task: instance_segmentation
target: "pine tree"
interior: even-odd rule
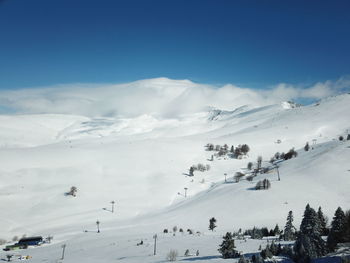
[[[220,248],[218,250],[222,255],[224,259],[229,258],[235,258],[239,256],[239,253],[235,250],[235,246],[233,237],[232,233],[228,232],[227,232],[225,236],[223,236],[224,241],[220,244]]]
[[[301,224],[300,228],[300,232],[295,243],[294,248],[295,253],[296,257],[298,263],[310,262],[311,259],[317,258],[325,255],[326,250],[325,249],[325,245],[323,240],[321,237],[320,229],[320,225],[316,211],[308,204],[305,209],[303,218]]]
[[[259,254],[255,255],[253,255],[252,258],[252,263],[263,263],[263,260]]]
[[[270,250],[273,256],[274,255],[278,255],[278,247],[273,240],[270,246]]]
[[[320,225],[320,227],[321,235],[324,236],[328,235],[327,221],[322,211],[321,207],[319,207],[317,214]]]
[[[346,216],[345,223],[345,232],[344,236],[345,242],[350,242],[350,210],[348,210],[345,215]]]
[[[218,221],[213,217],[209,220],[209,230],[213,231],[215,227],[216,228],[217,227],[215,223]]]
[[[293,225],[293,221],[294,219],[292,210],[291,212],[290,210],[287,217],[287,221],[284,230],[284,240],[288,241],[293,240],[294,240],[295,236],[295,227]]]
[[[242,255],[241,255],[238,261],[238,263],[249,263],[249,261]]]
[[[277,223],[273,231],[274,235],[277,236],[275,235],[280,235],[280,230],[278,225]]]
[[[347,135],[347,140],[350,140],[350,134]]]
[[[309,151],[309,147],[310,149],[308,141],[304,147],[304,150],[307,151]]]
[[[273,255],[270,249],[270,247],[267,243],[265,250],[264,248],[260,253],[260,254],[263,259],[272,258]]]
[[[301,223],[300,230],[303,233],[307,235],[308,234],[320,234],[320,228],[317,214],[313,208],[312,209],[308,203],[305,209],[303,218]]]
[[[251,162],[250,161],[247,165],[247,169],[250,170],[252,169],[253,163]]]
[[[241,150],[244,155],[246,155],[250,150],[249,146],[246,144],[244,144],[241,146]]]
[[[345,215],[343,211],[339,206],[336,211],[332,221],[331,226],[330,232],[327,239],[327,244],[328,248],[330,251],[334,251],[336,247],[337,243],[345,242],[344,237],[345,235],[346,219]]]

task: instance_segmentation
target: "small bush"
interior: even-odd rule
[[[253,181],[254,176],[252,175],[250,175],[246,177],[246,180],[250,182]]]
[[[70,195],[76,197],[77,191],[77,187],[73,186],[69,189],[71,190],[64,194],[66,195]]]
[[[250,170],[252,169],[253,165],[252,161],[251,163],[250,161],[247,165],[247,169]]]
[[[173,232],[176,233],[178,229],[177,226],[174,226],[173,228]]]
[[[189,249],[186,249],[186,250],[184,254],[185,257],[189,256],[189,251],[190,253]]]
[[[168,229],[164,229],[163,232],[164,233],[168,233]]]
[[[262,180],[264,181],[260,181],[256,184],[255,189],[258,190],[265,190],[270,188],[271,186],[271,184],[269,180],[267,179]]]
[[[241,178],[245,176],[246,175],[240,172],[236,172],[235,176],[234,177],[235,182],[239,182]]]
[[[169,261],[176,261],[178,254],[177,250],[170,250],[168,254],[167,255],[166,259]]]

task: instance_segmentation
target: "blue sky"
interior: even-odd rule
[[[309,85],[318,81],[335,80],[350,74],[350,1],[296,1],[262,1],[216,0],[208,1],[180,0],[176,1],[164,0],[127,0],[123,1],[111,0],[0,0],[0,89],[12,89],[53,85],[61,83],[119,83],[148,78],[163,77],[178,79],[190,79],[197,82],[215,84],[233,83],[241,86],[262,88],[282,82]]]

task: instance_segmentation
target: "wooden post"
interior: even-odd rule
[[[156,234],[153,236],[154,240],[154,255],[156,255],[156,244],[157,238],[157,234]]]
[[[279,169],[278,165],[274,166],[276,167],[278,177],[278,181],[280,181],[280,176],[279,171],[278,167]]]
[[[112,213],[114,213],[114,207],[115,201],[111,201],[112,207]]]
[[[66,244],[63,244],[62,247],[62,255],[61,260],[63,260],[65,255],[65,252]]]
[[[187,197],[187,189],[189,189],[185,187],[184,189],[185,191],[185,197]]]

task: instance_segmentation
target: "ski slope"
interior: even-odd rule
[[[346,137],[350,124],[350,94],[326,98],[316,104],[298,107],[285,103],[255,107],[250,105],[228,110],[210,108],[206,111],[162,117],[156,114],[144,114],[133,117],[97,117],[61,114],[0,115],[0,170],[1,222],[0,238],[10,240],[14,235],[54,235],[54,244],[27,250],[33,257],[30,262],[55,262],[59,257],[60,245],[66,242],[70,250],[64,262],[99,262],[163,262],[168,249],[177,248],[182,255],[185,249],[198,247],[204,253],[200,262],[221,262],[217,249],[224,232],[258,226],[274,227],[277,222],[283,228],[288,211],[294,211],[296,227],[300,224],[302,213],[307,203],[316,208],[321,205],[324,212],[330,219],[338,205],[349,210],[350,169],[348,161],[350,157],[350,141],[338,141],[340,134]],[[279,164],[281,178],[279,182],[275,170],[257,176],[252,183],[245,180],[235,183],[232,178],[236,171],[244,171],[249,161],[255,162],[258,156],[263,156],[263,166],[277,152],[286,152],[295,146],[299,156]],[[246,143],[251,149],[247,157],[240,160],[224,157],[209,161],[213,153],[204,150],[206,143],[235,145]],[[200,236],[161,234],[164,228],[171,230],[175,226],[202,232]],[[203,172],[196,171],[194,177],[187,176],[190,166],[197,163],[210,164],[211,170]],[[264,191],[252,190],[257,181],[266,178],[271,181],[271,189]],[[158,257],[151,256],[154,233],[158,233],[161,248]],[[250,241],[249,246],[242,243],[238,246],[245,252],[257,251],[260,241]],[[210,217],[216,217],[218,226],[215,233],[208,233],[208,222]],[[77,197],[64,196],[72,185],[78,188]],[[101,234],[94,233],[97,218],[101,223]],[[116,213],[109,212],[112,200],[116,201]],[[307,140],[313,149],[305,153],[303,148]],[[146,244],[140,248],[134,246],[142,238]],[[188,188],[186,199],[183,189]],[[228,182],[223,181],[226,172]]]

